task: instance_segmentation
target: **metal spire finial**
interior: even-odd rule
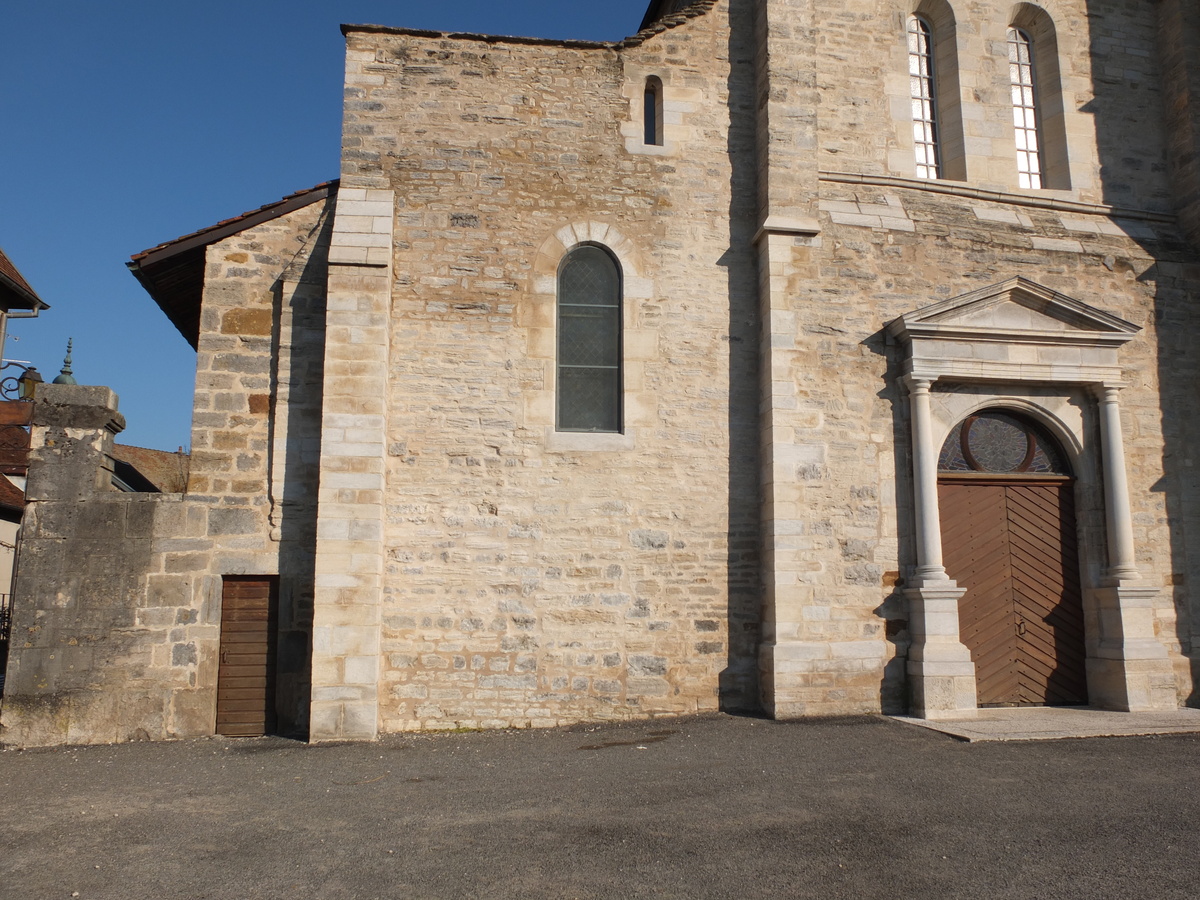
[[[72,353],[73,339],[69,337],[66,355],[60,373],[51,383],[55,384],[74,385],[78,384],[72,373]]]

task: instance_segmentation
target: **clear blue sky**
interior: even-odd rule
[[[124,267],[129,255],[338,176],[344,43],[340,23],[371,23],[400,27],[614,41],[636,31],[649,0],[499,0],[462,2],[270,0],[207,0],[201,3],[67,1],[55,3],[8,2],[0,12],[0,179],[0,244],[51,309],[35,320],[12,323],[5,357],[32,361],[48,380],[58,373],[68,336],[75,338],[74,369],[80,384],[105,384],[117,392],[129,426],[118,441],[166,449],[189,444],[195,354]]]

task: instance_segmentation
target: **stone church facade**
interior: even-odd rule
[[[74,465],[103,469],[118,417],[112,395],[58,388],[39,399],[4,722],[6,741],[44,743],[226,733],[229,711],[250,694],[221,693],[240,674],[234,611],[263,598],[268,719],[324,741],[414,729],[520,727],[725,710],[760,710],[779,718],[877,712],[969,717],[979,704],[1084,703],[1128,711],[1192,705],[1200,623],[1200,482],[1197,478],[1200,257],[1200,11],[1185,0],[1046,0],[1042,3],[870,0],[655,1],[638,34],[615,45],[348,26],[341,178],[136,256],[130,268],[198,352],[191,474],[186,494],[141,495],[61,489],[53,470],[70,446]]]

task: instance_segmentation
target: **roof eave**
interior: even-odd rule
[[[40,311],[51,308],[33,292],[10,278],[0,271],[0,296],[4,297],[4,306],[6,310],[16,309],[32,311]]]
[[[367,24],[341,24],[341,31],[344,36],[354,33],[381,34],[440,39],[475,41],[496,44],[510,44],[544,46],[580,49],[614,49],[618,42],[604,42],[564,39],[560,39],[464,32],[447,32]]]
[[[665,0],[652,0],[639,27],[639,31],[643,30],[651,26],[659,17]]]
[[[127,264],[129,268],[151,266],[198,247],[215,243],[232,235],[327,198],[337,188],[339,181],[333,180],[294,194],[252,211],[133,255]]]
[[[200,303],[202,299],[204,272],[204,252],[207,247],[233,235],[328,198],[337,191],[339,180],[333,180],[296,193],[257,209],[134,255],[125,265],[193,349],[198,349]],[[188,283],[195,282],[182,294],[174,295],[158,281],[157,275],[176,274],[184,270]]]

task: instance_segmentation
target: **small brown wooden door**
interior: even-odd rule
[[[960,631],[976,665],[979,705],[984,706],[1042,705],[1085,703],[1087,699],[1083,621],[1072,482],[1066,478],[1011,479],[970,477],[944,477],[938,482],[946,573],[967,591],[960,602]]]
[[[275,727],[275,679],[277,644],[278,578],[274,576],[225,576],[223,580],[220,657],[217,697],[217,733],[228,736],[256,736],[271,733]]]

